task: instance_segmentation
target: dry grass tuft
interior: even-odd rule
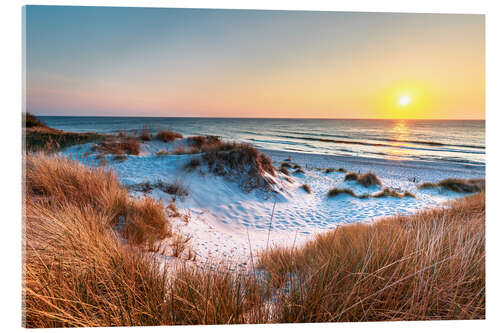
[[[296,174],[303,174],[305,173],[303,169],[299,166],[297,168],[293,173]]]
[[[146,141],[151,141],[152,139],[151,128],[147,127],[148,126],[143,126],[141,133],[139,137],[141,140]]]
[[[460,193],[468,193],[483,192],[485,189],[485,179],[463,179],[449,178],[441,181],[437,183],[424,183],[418,186],[418,188],[423,189],[441,187],[448,190]]]
[[[140,151],[140,144],[135,138],[129,137],[122,137],[120,138],[115,138],[102,141],[98,143],[93,146],[93,150],[97,151],[97,152],[105,154],[122,155],[126,154],[131,155],[138,155]]]
[[[386,218],[372,224],[355,224],[341,226],[325,234],[321,234],[299,249],[279,247],[262,254],[260,258],[260,267],[267,271],[276,288],[286,288],[287,292],[277,294],[275,310],[278,322],[380,321],[397,320],[485,319],[485,239],[484,224],[485,214],[484,193],[474,196],[456,201],[450,207],[424,211],[412,216]]]
[[[182,134],[170,131],[165,130],[161,130],[160,132],[159,130],[156,136],[157,138],[158,139],[165,142],[170,142],[183,137]]]
[[[56,209],[58,205],[74,206],[73,209],[84,210],[90,210],[97,214],[105,216],[109,227],[127,228],[123,236],[130,240],[143,240],[147,243],[165,238],[171,234],[170,225],[163,212],[163,205],[151,199],[135,200],[129,197],[125,188],[121,186],[113,173],[102,169],[85,167],[77,162],[58,157],[53,157],[40,154],[35,155],[29,154],[26,158],[26,185],[27,197],[46,202],[52,209]]]
[[[187,196],[189,193],[181,179],[177,179],[172,183],[167,183],[161,180],[157,180],[156,182],[152,183],[148,181],[127,186],[128,190],[138,191],[146,193],[150,193],[153,189],[159,189],[165,193],[181,197]]]
[[[393,197],[397,198],[410,197],[415,198],[415,195],[407,191],[403,192],[405,193],[400,193],[396,191],[388,189],[389,188],[384,188],[383,191],[382,191],[371,196],[372,197],[376,198],[387,197]]]
[[[285,167],[280,167],[279,172],[280,172],[288,176],[290,175],[289,170]]]
[[[376,186],[381,186],[381,182],[378,178],[374,173],[368,172],[370,173],[361,174],[357,180],[358,184],[359,184],[365,187]]]
[[[365,187],[376,186],[381,186],[382,184],[381,182],[375,174],[370,172],[363,174],[354,173],[350,172],[352,173],[347,173],[344,178],[345,181],[355,181],[359,184]]]
[[[345,181],[350,181],[352,180],[357,181],[359,177],[360,176],[356,173],[350,172],[351,173],[347,173],[344,178]]]
[[[342,194],[347,194],[354,197],[357,197],[355,193],[350,189],[345,189],[333,188],[327,193],[327,197],[332,198]]]
[[[343,168],[337,168],[339,169],[332,168],[328,168],[324,171],[326,174],[334,172],[339,172],[346,173],[347,171]],[[348,177],[353,177],[352,175],[356,175],[356,178],[357,176],[357,174],[353,174],[351,173],[351,176]],[[357,180],[357,178],[356,179],[351,179],[353,180]],[[351,180],[349,179],[348,179],[346,180]]]
[[[312,191],[309,185],[307,184],[303,184],[299,187],[301,188],[306,192],[309,194],[313,193],[312,192]]]
[[[188,142],[189,142],[191,146],[195,147],[201,150],[202,147],[208,145],[216,145],[221,143],[222,142],[220,138],[221,137],[213,136],[194,136],[188,138]]]

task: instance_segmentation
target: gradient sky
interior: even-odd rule
[[[162,116],[327,118],[391,118],[484,119],[485,64],[484,15],[362,13],[328,12],[134,8],[27,6],[25,10],[26,34],[26,109],[37,115]],[[398,99],[408,95],[412,102],[405,106],[398,105]]]

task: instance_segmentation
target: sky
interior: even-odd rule
[[[356,118],[485,119],[485,52],[484,15],[326,12],[99,7],[28,6],[24,8],[25,40],[26,110],[37,115],[203,117],[298,118]]]

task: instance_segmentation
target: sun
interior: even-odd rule
[[[398,103],[401,106],[406,106],[411,103],[411,99],[410,96],[406,95],[404,95],[399,98]]]

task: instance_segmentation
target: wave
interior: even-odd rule
[[[377,139],[377,141],[383,141],[399,143],[401,144],[389,144],[363,141],[345,140],[332,139],[313,137],[309,136],[303,137],[280,135],[279,137],[290,139],[296,139],[308,141],[312,141],[343,144],[360,145],[368,146],[385,147],[396,148],[415,149],[432,150],[432,149],[420,147],[411,147],[403,144],[405,143],[409,143],[425,145],[431,146],[452,147],[460,148],[485,149],[485,146],[467,145],[458,145],[448,144],[437,142],[428,141],[406,140],[384,139]],[[465,152],[461,150],[454,150],[446,149],[446,151]],[[470,151],[466,151],[466,153],[481,153],[483,152]]]

